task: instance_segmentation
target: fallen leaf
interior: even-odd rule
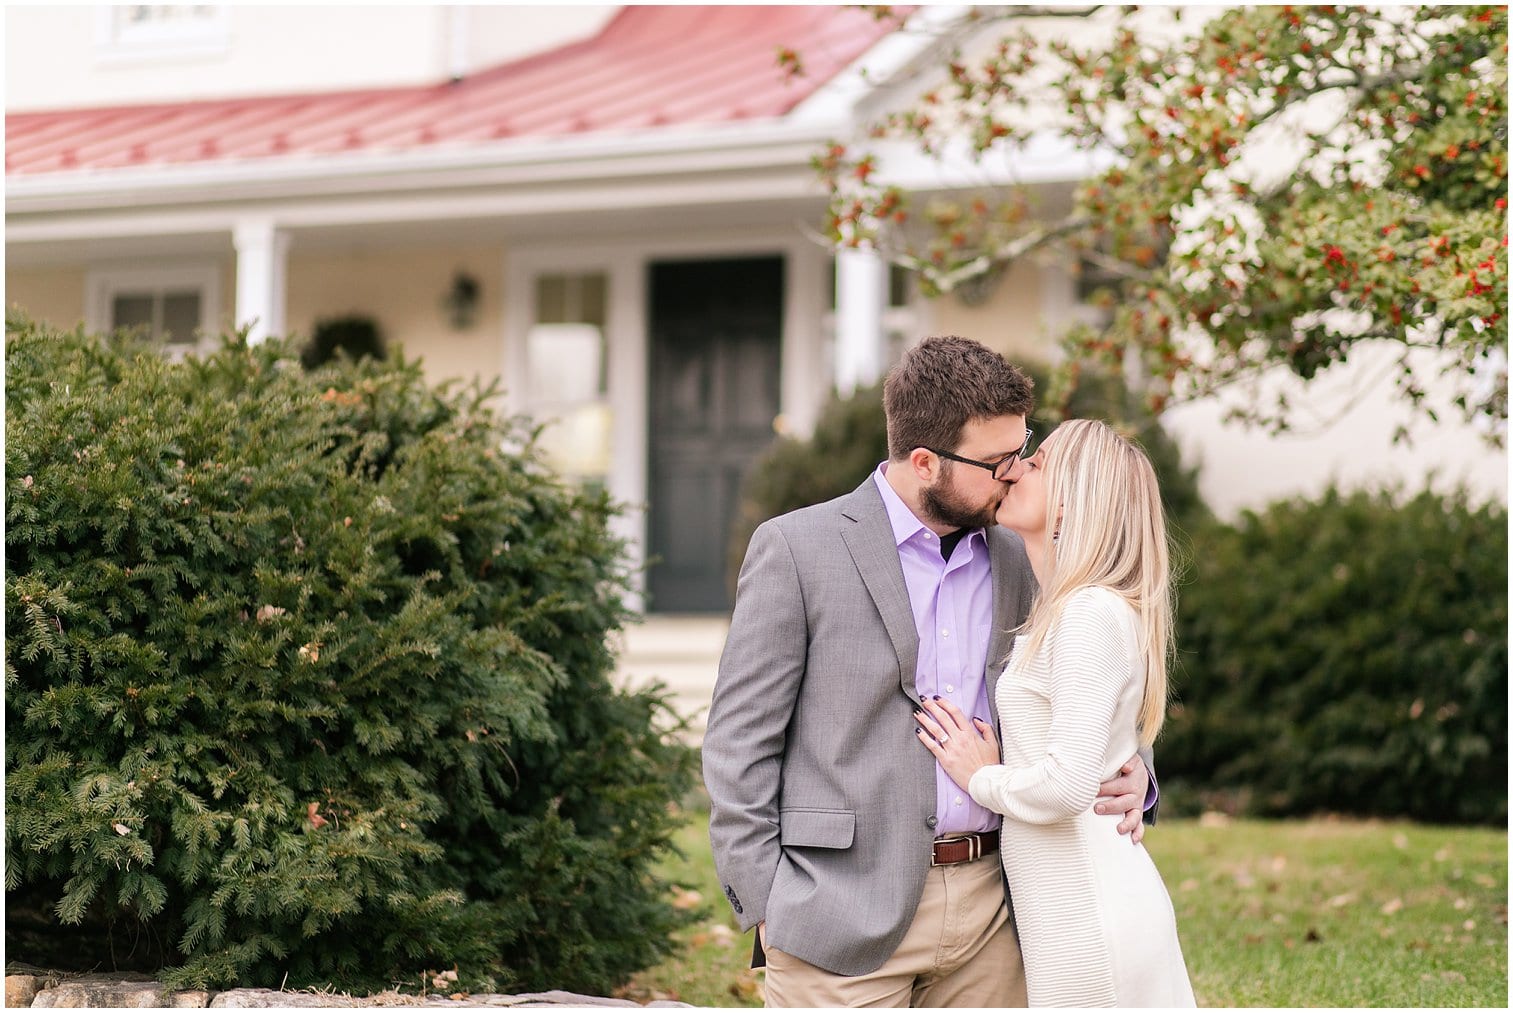
[[[1462,897],[1457,897],[1453,904],[1454,909],[1458,911],[1463,911],[1469,908],[1471,905],[1470,901],[1466,898]]]
[[[696,891],[673,887],[674,898],[671,903],[674,908],[681,910],[689,910],[701,904],[703,900],[702,895]]]
[[[1182,881],[1179,885],[1180,892],[1190,892],[1199,888],[1200,884],[1196,878],[1189,878]]]
[[[1403,909],[1404,904],[1401,898],[1394,898],[1383,904],[1380,910],[1383,915],[1392,915]]]
[[[113,829],[120,835],[127,835],[131,833],[131,829],[130,827],[119,822],[113,823]]]
[[[329,821],[320,815],[318,811],[320,805],[316,802],[310,802],[307,808],[307,820],[317,829],[327,824]]]
[[[1351,893],[1345,893],[1330,898],[1327,902],[1328,906],[1337,908],[1345,906],[1354,902],[1357,898],[1355,894]]]
[[[265,623],[277,616],[286,614],[287,610],[281,607],[274,606],[270,604],[265,604],[258,609],[256,613],[256,618],[259,623]]]
[[[727,990],[731,995],[741,999],[758,997],[758,982],[750,971],[744,973],[728,986]]]
[[[1213,828],[1219,828],[1228,827],[1231,822],[1231,818],[1226,814],[1216,811],[1206,811],[1199,817],[1199,825],[1202,827]]]
[[[1475,920],[1471,919],[1468,919],[1462,923],[1462,927],[1464,931],[1470,932],[1475,930],[1477,924]]]
[[[1450,970],[1440,972],[1440,977],[1446,981],[1459,983],[1463,983],[1467,980],[1465,975],[1461,972]]]
[[[23,487],[29,489],[33,487],[34,481],[33,476],[28,475],[23,477],[22,483]]]
[[[1394,834],[1392,841],[1394,847],[1400,850],[1404,850],[1408,848],[1409,842],[1405,834],[1399,832]]]

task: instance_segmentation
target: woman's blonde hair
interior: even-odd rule
[[[1108,588],[1129,603],[1137,614],[1145,665],[1144,697],[1137,724],[1141,743],[1151,745],[1163,723],[1167,700],[1167,660],[1173,643],[1170,556],[1164,513],[1154,470],[1143,450],[1098,420],[1068,420],[1058,427],[1046,444],[1047,524],[1056,537],[1047,541],[1043,586],[1024,628],[1029,635],[1025,650],[1033,657],[1073,591],[1090,586]]]

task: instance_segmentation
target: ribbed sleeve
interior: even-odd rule
[[[984,807],[1029,824],[1048,824],[1068,818],[1091,808],[1104,775],[1105,756],[1112,734],[1112,722],[1120,696],[1129,679],[1134,649],[1118,610],[1129,608],[1115,593],[1099,588],[1084,588],[1072,594],[1042,649],[1048,665],[1014,664],[1004,678],[1021,678],[1031,683],[1042,680],[1035,689],[1049,696],[1050,720],[1043,757],[1024,767],[993,765],[980,768],[969,781],[968,792]],[[1013,715],[1002,715],[1005,722],[1013,722]]]

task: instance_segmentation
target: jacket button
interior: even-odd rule
[[[924,821],[927,827],[933,830],[938,824],[937,816],[931,815]]]

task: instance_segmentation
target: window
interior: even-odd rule
[[[89,294],[88,322],[91,329],[105,331],[123,328],[140,329],[162,345],[166,354],[176,360],[198,351],[214,340],[215,325],[219,315],[219,277],[215,267],[187,266],[182,267],[101,269],[91,272],[88,282]]]
[[[607,277],[602,273],[552,274],[538,276],[535,288],[535,322],[528,333],[526,391],[530,414],[549,423],[542,436],[542,446],[554,466],[564,474],[589,481],[603,481],[609,472],[612,417],[608,402]]]
[[[98,7],[97,54],[103,61],[131,61],[160,59],[165,57],[207,55],[225,52],[230,45],[230,5],[122,5]]]

